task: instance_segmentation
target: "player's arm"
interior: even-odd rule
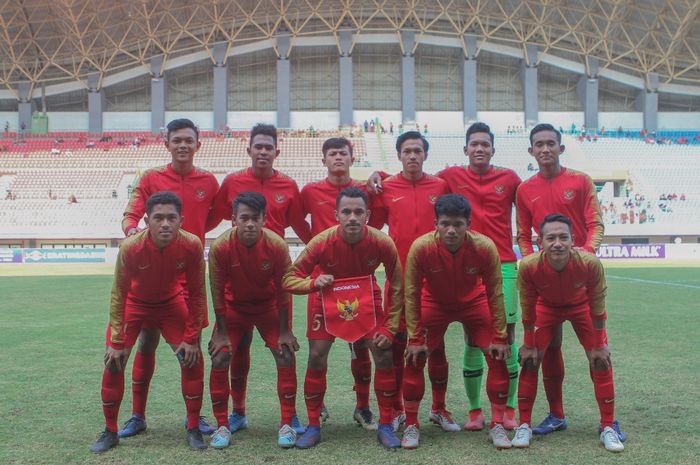
[[[534,253],[534,250],[532,242],[532,213],[527,206],[522,189],[522,184],[516,192],[516,212],[517,240],[518,246],[523,257]]]
[[[370,217],[368,223],[368,225],[377,229],[381,229],[386,223],[388,218],[388,212],[384,204],[383,193],[377,194],[369,194],[370,202]]]
[[[369,177],[366,184],[366,188],[369,194],[380,194],[382,190],[382,181],[391,175],[387,173],[382,171],[374,171]]]
[[[527,265],[522,261],[518,272],[517,285],[519,292],[522,315],[522,322],[524,330],[524,342],[519,351],[519,359],[522,366],[536,367],[538,360],[538,354],[535,342],[535,307],[538,297],[538,293],[536,288],[530,277],[530,269],[537,263],[530,261]]]
[[[298,188],[295,183],[291,199],[286,213],[287,219],[287,224],[289,224],[298,236],[306,245],[312,238],[310,225],[306,220],[306,215]]]
[[[282,288],[287,292],[294,294],[309,294],[318,291],[317,282],[320,278],[330,276],[328,275],[321,275],[314,280],[311,275],[315,267],[319,262],[321,252],[326,242],[326,236],[319,234],[310,241],[292,265],[287,270],[282,279]],[[327,279],[322,281],[324,285],[330,285],[332,282],[332,276],[330,282],[326,283]]]
[[[482,251],[483,256],[481,274],[482,281],[485,286],[494,334],[491,344],[488,351],[496,360],[504,360],[508,358],[510,354],[508,339],[503,291],[503,284],[501,264],[496,246],[492,242],[488,241]]]
[[[288,246],[284,240],[280,240],[279,244],[279,248],[275,256],[276,262],[273,277],[277,294],[277,304],[279,315],[279,333],[278,346],[282,356],[285,348],[292,353],[298,351],[300,347],[291,329],[292,307],[290,306],[291,298],[290,294],[283,289],[282,284],[282,280],[286,271],[292,266]]]
[[[138,226],[139,222],[146,212],[146,202],[152,191],[150,187],[150,176],[147,170],[139,179],[133,190],[127,206],[124,212],[121,226],[123,231],[126,236],[132,235],[139,231]]]
[[[209,207],[207,219],[205,223],[205,232],[209,232],[218,226],[218,222],[215,223],[215,220],[213,216],[213,210],[214,202],[216,198],[216,194],[210,203]],[[220,189],[219,183],[216,179],[216,177],[212,175],[211,187],[217,194]]]
[[[183,364],[188,367],[192,367],[196,365],[200,356],[199,343],[199,337],[201,332],[206,310],[205,269],[205,264],[201,242],[197,238],[186,244],[189,248],[189,260],[185,267],[185,271],[188,293],[187,305],[188,311],[183,338],[183,340],[176,350],[176,353],[184,352],[184,360]]]
[[[216,325],[213,331],[209,345],[209,354],[213,357],[226,348],[231,352],[231,345],[227,330],[226,318],[225,295],[225,286],[228,279],[229,261],[228,248],[231,231],[227,231],[218,238],[212,245],[208,256],[208,260],[210,283],[210,287],[216,321]]]
[[[229,183],[231,182],[231,178],[227,177],[222,183],[214,199],[206,221],[205,230],[209,231],[217,227],[222,220],[232,218],[232,206],[228,199],[229,195]]]
[[[401,265],[396,247],[391,239],[387,236],[379,232],[375,233],[382,234],[383,238],[381,242],[381,260],[384,266],[386,275],[386,281],[388,284],[386,304],[385,314],[386,314],[385,320],[374,340],[375,344],[380,348],[385,349],[389,347],[393,341],[403,309],[404,298],[403,281],[403,276]]]
[[[421,323],[421,295],[424,282],[424,274],[421,265],[421,260],[422,248],[417,240],[411,247],[407,257],[405,275],[404,309],[409,345],[423,346],[426,344],[425,335],[425,331]],[[393,320],[391,328],[394,333],[398,326],[398,320]]]
[[[583,257],[588,263],[588,278],[586,286],[591,316],[594,328],[595,344],[595,348],[599,349],[603,348],[607,345],[605,329],[605,322],[607,315],[605,305],[605,301],[607,293],[607,288],[603,265],[597,258],[589,255]]]
[[[586,240],[584,245],[584,249],[592,253],[596,251],[602,242],[604,234],[604,224],[602,219],[602,215],[599,203],[597,198],[595,186],[592,180],[586,175],[586,185],[584,193],[584,214],[586,226]]]
[[[104,360],[105,366],[112,371],[123,371],[126,360],[127,351],[124,346],[124,327],[126,304],[127,297],[131,286],[131,277],[129,271],[126,248],[128,245],[122,244],[117,257],[111,294],[109,313],[110,339],[108,342]]]

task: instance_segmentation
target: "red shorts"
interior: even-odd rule
[[[261,312],[244,313],[227,306],[226,316],[227,332],[233,349],[235,350],[245,334],[251,332],[256,328],[268,348],[277,350],[280,333],[279,328],[279,314],[276,309],[270,310],[268,306],[261,308]]]
[[[188,292],[185,279],[183,275],[183,277],[180,281],[181,286],[181,290],[180,295],[182,295],[187,304],[188,298]],[[204,318],[202,324],[202,329],[203,329],[209,326],[208,311],[204,311]],[[157,326],[150,322],[145,322],[142,327],[144,330],[153,329],[157,329]]]
[[[309,340],[322,340],[333,341],[337,338],[326,331],[323,307],[320,293],[309,294],[309,301],[314,302],[307,305],[307,331],[306,335]],[[377,331],[383,326],[385,316],[382,307],[382,298],[380,289],[374,289],[374,299],[376,327],[359,340],[372,340]]]
[[[552,307],[540,304],[536,304],[536,310],[535,333],[535,343],[538,350],[545,350],[549,345],[553,339],[556,328],[567,320],[571,322],[573,328],[581,344],[587,351],[595,347],[595,331],[590,314],[590,307],[586,305],[575,307]],[[607,336],[604,336],[605,340],[605,344],[607,344]]]
[[[434,350],[444,343],[444,335],[450,323],[457,322],[461,323],[469,336],[470,344],[482,348],[486,348],[491,344],[493,337],[493,330],[492,319],[486,296],[483,295],[466,305],[452,306],[441,306],[433,302],[423,301],[421,305],[421,324],[426,330],[426,339],[429,352]]]
[[[165,305],[157,306],[152,306],[136,305],[128,302],[125,310],[124,333],[124,347],[129,348],[133,347],[142,328],[146,326],[153,329],[158,329],[168,344],[179,345],[183,340],[188,313],[188,309],[187,305],[183,299],[178,299]],[[107,345],[111,345],[111,327],[108,325],[107,329],[106,340]]]

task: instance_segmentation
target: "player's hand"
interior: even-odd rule
[[[321,274],[316,278],[314,282],[314,286],[319,289],[332,285],[332,284],[334,280],[334,276],[333,275]]]
[[[419,345],[414,345],[408,344],[406,348],[404,356],[406,365],[418,366],[419,362],[426,357],[428,352],[427,345],[423,344]]]
[[[377,333],[374,337],[373,341],[374,345],[380,349],[385,350],[391,348],[392,344],[392,342],[386,335],[379,333]]]
[[[134,228],[129,229],[126,234],[127,237],[131,236],[141,231],[141,229],[137,227],[132,227]]]
[[[590,350],[589,357],[590,365],[591,369],[596,371],[609,369],[611,366],[610,350],[606,347],[600,348],[594,348]]]
[[[183,358],[182,363],[185,367],[190,368],[194,367],[197,363],[199,359],[200,350],[197,344],[189,344],[183,341],[176,349],[175,352],[183,354]]]
[[[513,343],[515,338],[515,324],[513,323],[509,323],[511,324],[507,324],[506,331],[507,329],[507,342],[510,347]]]
[[[212,333],[211,339],[208,344],[208,351],[209,355],[213,358],[218,354],[225,349],[230,353],[232,352],[232,346],[225,327],[222,331],[217,325]]]
[[[538,365],[538,352],[536,348],[523,345],[520,348],[518,353],[519,361],[520,365],[525,368],[531,369],[535,369]]]
[[[506,360],[510,355],[510,346],[506,344],[491,343],[486,350],[486,353],[490,356],[495,360]]]
[[[106,368],[111,372],[116,372],[123,371],[128,353],[127,349],[115,349],[109,346],[108,346],[105,353],[104,358],[104,363]]]
[[[382,191],[382,182],[381,177],[379,173],[375,171],[369,177],[366,186],[367,189],[370,194],[379,195]]]
[[[286,333],[281,333],[278,339],[278,346],[280,355],[284,355],[285,348],[292,353],[298,351],[300,348],[297,339],[291,331],[284,332]]]

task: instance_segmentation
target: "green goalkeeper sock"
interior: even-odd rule
[[[506,363],[509,376],[509,386],[508,391],[507,406],[514,409],[517,408],[517,392],[519,368],[518,359],[518,349],[515,343],[512,343],[511,348],[511,354]]]
[[[484,364],[484,356],[480,348],[466,345],[463,358],[463,369],[464,385],[470,406],[470,410],[481,409],[481,404],[480,398]]]

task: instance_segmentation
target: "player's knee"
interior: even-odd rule
[[[325,369],[327,365],[327,354],[320,350],[315,348],[311,348],[309,352],[308,364],[310,368],[316,370]]]
[[[391,349],[378,349],[375,353],[375,362],[376,368],[383,369],[388,369],[393,367],[393,355]]]
[[[217,370],[226,369],[229,367],[231,356],[230,352],[226,351],[221,351],[214,356],[211,360],[212,364],[212,368]]]
[[[138,342],[138,346],[137,350],[141,353],[146,354],[154,353],[158,346],[160,338],[160,332],[156,329],[142,329],[139,335]]]
[[[276,348],[277,349],[272,349],[272,351],[277,367],[290,367],[294,366],[295,362],[295,356],[293,352],[286,348],[282,349]]]
[[[244,350],[248,349],[251,345],[253,336],[252,332],[245,332],[240,341],[237,348],[239,350],[243,349]]]

